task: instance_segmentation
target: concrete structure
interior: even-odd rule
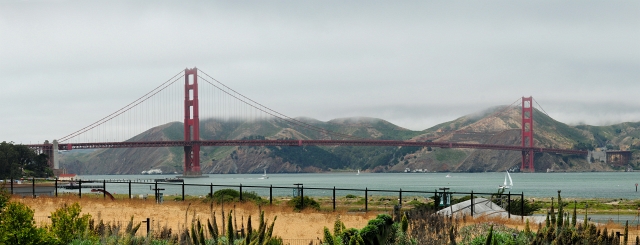
[[[623,165],[628,165],[632,157],[632,151],[589,151],[587,156],[587,160],[591,163],[596,162],[601,162],[610,164]]]
[[[607,159],[607,163],[619,165],[628,165],[632,155],[631,151],[606,151]]]
[[[606,154],[606,152],[602,151],[589,151],[587,157],[587,159],[589,163],[598,162],[602,162],[606,163],[607,159]]]

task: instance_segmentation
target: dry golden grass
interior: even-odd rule
[[[147,217],[152,219],[152,229],[157,229],[165,225],[176,232],[194,219],[199,219],[205,222],[215,212],[219,229],[222,229],[222,207],[227,215],[230,209],[235,211],[238,223],[242,217],[246,224],[247,217],[251,214],[253,226],[257,227],[260,209],[265,211],[265,218],[269,223],[277,216],[274,230],[274,234],[286,239],[313,239],[322,238],[325,225],[331,229],[337,217],[343,221],[346,227],[360,229],[366,225],[368,221],[384,211],[356,212],[348,212],[344,210],[339,210],[335,212],[306,210],[301,212],[296,212],[282,203],[272,206],[266,205],[260,207],[252,203],[242,203],[219,205],[212,206],[197,199],[182,202],[178,201],[166,201],[162,204],[157,204],[152,200],[130,199],[104,200],[101,195],[87,195],[80,199],[75,195],[64,195],[57,198],[53,197],[23,198],[15,197],[11,200],[24,203],[34,209],[36,217],[46,217],[63,205],[77,202],[81,205],[83,213],[89,214],[96,220],[101,219],[107,222],[126,222],[133,216],[135,221],[144,221]],[[525,228],[525,222],[519,219],[481,216],[482,217],[466,217],[461,225],[468,225],[478,223],[497,223],[521,230]],[[624,231],[624,227],[611,222],[606,224],[598,224],[602,230],[606,226],[608,231]],[[629,228],[630,240],[640,235],[640,231],[634,226]],[[538,225],[531,221],[530,228],[535,231],[538,229]],[[46,218],[36,220],[46,223]]]
[[[34,217],[46,217],[64,204],[70,204],[77,202],[82,206],[82,213],[90,214],[94,219],[100,218],[106,222],[126,222],[133,216],[135,221],[141,221],[149,217],[152,221],[152,229],[165,225],[175,231],[184,227],[185,223],[190,224],[193,218],[206,222],[214,211],[216,215],[218,225],[222,230],[222,205],[214,205],[212,211],[210,205],[199,200],[194,200],[182,202],[166,201],[162,204],[157,204],[152,200],[130,199],[112,201],[94,197],[85,196],[81,199],[74,195],[69,195],[56,198],[49,197],[27,198],[13,198],[13,200],[21,202],[31,207],[35,212]],[[323,236],[323,227],[327,226],[332,230],[334,221],[339,216],[346,226],[360,229],[365,226],[368,221],[376,216],[378,212],[358,213],[350,213],[345,211],[329,212],[319,212],[307,210],[300,212],[295,212],[290,208],[283,205],[264,206],[260,207],[252,203],[224,204],[224,211],[228,215],[229,210],[235,210],[238,222],[243,216],[245,221],[251,214],[253,226],[257,227],[260,209],[265,210],[265,218],[270,223],[277,216],[274,230],[274,234],[286,239],[315,239]]]

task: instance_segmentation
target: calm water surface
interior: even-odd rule
[[[448,173],[362,173],[358,175],[351,173],[269,174],[269,179],[261,179],[261,174],[209,174],[209,178],[201,178],[185,179],[186,184],[263,186],[286,187],[292,188],[273,189],[273,196],[288,196],[292,194],[294,184],[301,183],[307,188],[341,188],[391,190],[396,192],[401,189],[405,191],[433,191],[442,187],[449,187],[450,191],[465,192],[479,192],[492,193],[497,191],[497,187],[504,182],[505,172],[492,172],[490,173],[450,173],[450,177],[446,177]],[[557,190],[562,190],[562,197],[589,198],[617,198],[640,199],[640,195],[636,190],[635,184],[640,182],[640,172],[587,172],[583,173],[511,173],[514,185],[510,192],[519,194],[523,192],[526,197],[552,197],[557,196]],[[176,175],[86,175],[78,177],[84,180],[121,179],[141,179],[172,178]],[[191,195],[206,195],[210,187],[185,186],[185,193]],[[148,184],[132,184],[132,194],[149,194],[153,193]],[[118,193],[128,193],[128,184],[107,184],[107,191]],[[178,182],[176,185],[162,185],[158,188],[165,188],[164,192],[167,196],[181,193],[181,187]],[[317,196],[326,195],[331,195],[331,191],[305,189],[305,195]],[[269,196],[269,188],[250,188],[244,187],[242,191],[254,191],[263,196]],[[346,191],[336,193],[340,196],[352,192]],[[379,195],[384,195],[384,193],[373,192],[368,194]],[[214,191],[218,189],[223,187],[214,187]]]

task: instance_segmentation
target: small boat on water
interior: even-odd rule
[[[266,167],[264,170],[264,173],[260,179],[268,179],[269,177],[268,178],[266,171]]]
[[[513,186],[513,182],[511,177],[508,171],[507,170],[505,177],[503,185],[501,185],[500,184],[499,189],[511,189]],[[509,181],[508,185],[507,183],[507,177]]]
[[[452,175],[448,174],[444,177],[450,178],[451,176]]]
[[[360,173],[360,170],[358,168],[356,176],[357,175],[361,174]]]

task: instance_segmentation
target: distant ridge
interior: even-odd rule
[[[201,166],[204,173],[263,173],[265,167],[269,173],[323,172],[335,170],[339,171],[360,169],[366,172],[402,172],[419,169],[441,172],[445,171],[472,172],[518,170],[521,157],[520,152],[464,149],[437,149],[410,147],[359,147],[341,146],[325,147],[307,146],[303,147],[203,147],[201,154]],[[306,117],[299,117],[294,119],[312,126],[365,139],[461,142],[510,145],[521,145],[520,126],[521,116],[519,107],[496,106],[418,131],[405,129],[382,119],[366,117],[338,118],[326,122]],[[165,172],[182,172],[183,153],[182,148],[134,148],[130,149],[104,149],[91,152],[76,153],[70,152],[63,154],[61,165],[71,173],[82,174],[137,174],[144,170],[158,168]],[[640,150],[640,122],[623,123],[609,126],[571,126],[557,121],[535,109],[534,116],[535,143],[537,147],[564,148],[606,147],[612,149],[633,150]],[[290,126],[282,121],[273,119],[256,121],[223,121],[215,119],[201,120],[201,138],[205,140],[242,139],[335,139],[337,137],[301,126]],[[601,163],[590,163],[582,157],[545,154],[536,154],[536,171],[543,172],[550,168],[556,171],[611,171],[620,170],[621,166],[612,166]],[[182,122],[172,122],[152,128],[130,139],[134,141],[183,140]],[[638,168],[638,154],[634,153],[631,168]]]

